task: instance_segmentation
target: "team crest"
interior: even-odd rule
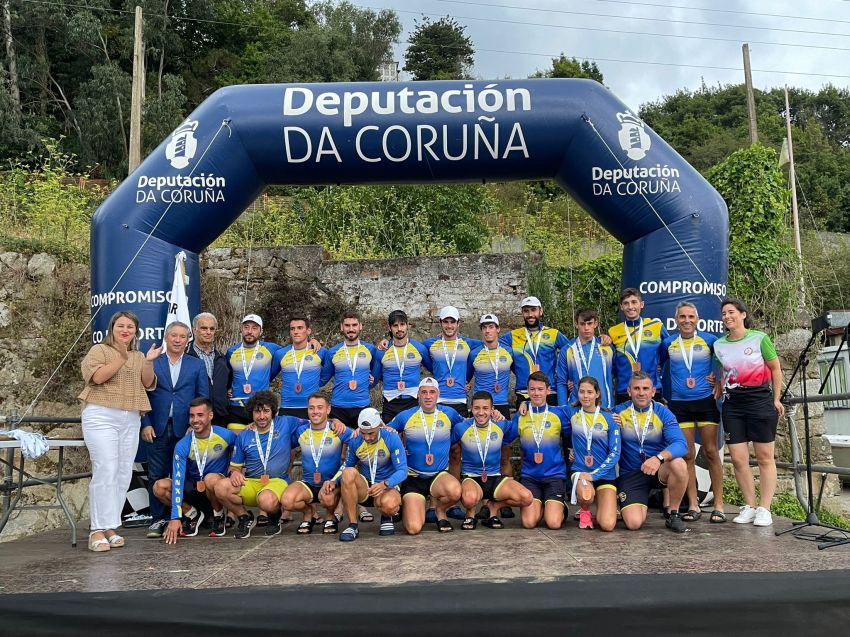
[[[622,149],[630,159],[637,161],[645,157],[651,146],[651,139],[646,131],[644,122],[634,114],[627,110],[626,112],[617,113],[617,118],[621,125],[618,135],[618,139]]]

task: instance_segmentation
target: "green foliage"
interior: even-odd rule
[[[599,324],[603,326],[614,325],[618,320],[618,308],[622,266],[622,250],[604,254],[598,257],[585,261],[574,267],[558,269],[555,281],[556,287],[561,293],[560,301],[561,305],[568,303],[577,310],[582,309],[595,309],[599,315]]]
[[[756,317],[779,332],[792,325],[795,294],[799,281],[799,273],[786,218],[788,208],[789,194],[778,166],[778,156],[774,150],[760,146],[735,151],[729,158],[709,170],[706,176],[724,199],[729,209],[730,242],[729,253],[729,292],[742,298]]]
[[[417,21],[415,28],[408,41],[408,47],[405,53],[405,71],[409,72],[414,80],[469,79],[469,69],[474,62],[474,50],[472,41],[465,33],[466,27],[447,15],[433,23],[428,17],[423,17],[421,21]]]
[[[538,70],[529,77],[536,78],[578,78],[591,79],[604,84],[604,78],[595,61],[584,60],[580,61],[576,58],[567,58],[563,53],[557,58],[552,58],[552,68],[544,70]]]
[[[50,239],[39,239],[0,234],[0,250],[20,253],[29,256],[39,253],[47,253],[57,258],[61,263],[87,263],[89,258],[88,251],[73,245]]]

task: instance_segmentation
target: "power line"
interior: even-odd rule
[[[444,3],[476,6],[492,8],[517,9],[527,11],[571,15],[598,17],[666,23],[709,26],[717,27],[760,30],[813,35],[826,35],[840,37],[850,37],[850,34],[840,33],[781,28],[762,26],[718,23],[639,16],[629,16],[571,10],[540,8],[525,6],[498,4],[487,2],[478,2],[470,0],[434,0]]]
[[[252,24],[201,18],[194,18],[164,14],[145,13],[143,17],[148,18],[153,17],[170,19],[176,21],[208,23],[209,24],[219,24],[260,29],[260,25],[252,25]],[[135,11],[116,9],[86,5],[54,2],[47,0],[19,0],[26,3],[61,7],[66,8],[75,8],[112,13],[121,14],[133,15]]]

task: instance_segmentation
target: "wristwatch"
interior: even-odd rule
[[[665,461],[665,459],[662,453],[658,453],[655,457],[659,460],[659,461],[662,465]]]

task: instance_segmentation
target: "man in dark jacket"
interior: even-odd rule
[[[192,323],[194,340],[187,349],[186,354],[200,359],[205,365],[211,388],[211,399],[213,403],[214,413],[213,424],[219,426],[226,427],[228,420],[228,399],[227,392],[230,385],[230,369],[224,354],[215,347],[215,335],[217,328],[217,318],[212,314],[205,311],[195,316]]]

